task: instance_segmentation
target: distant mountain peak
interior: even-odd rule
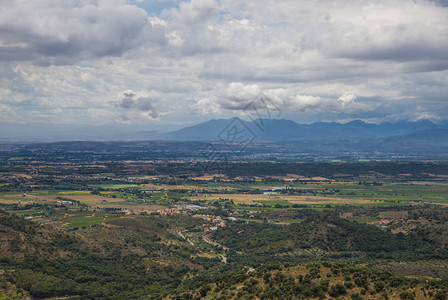
[[[363,125],[367,124],[367,123],[361,120],[353,120],[346,123],[342,123],[344,124],[357,125]]]

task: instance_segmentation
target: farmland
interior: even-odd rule
[[[262,275],[266,267],[286,276],[305,272],[306,264],[326,262],[320,268],[320,276],[331,285],[321,291],[325,294],[332,293],[330,286],[343,285],[347,295],[354,294],[366,299],[373,299],[381,293],[387,293],[390,299],[413,295],[431,298],[430,294],[442,296],[446,287],[441,282],[448,274],[448,233],[446,225],[448,218],[448,165],[432,163],[369,163],[365,164],[233,162],[230,168],[227,163],[211,173],[202,172],[193,161],[104,160],[100,162],[71,160],[59,162],[36,159],[32,161],[13,159],[3,166],[0,173],[0,208],[3,212],[2,263],[4,288],[2,293],[10,295],[21,293],[26,297],[97,295],[110,299],[111,291],[125,298],[166,298],[228,295],[238,298],[248,292],[269,295],[273,286],[260,283],[257,291],[242,287],[253,283],[250,274],[233,289],[218,288],[219,274],[236,278],[246,268]],[[372,268],[378,268],[388,276],[402,276],[402,286],[386,286],[381,292],[375,292],[376,277],[368,275],[368,285],[353,287],[335,274],[332,279],[326,275],[346,264],[359,266],[358,272],[373,274]],[[108,289],[97,288],[100,278],[87,269],[81,258],[87,259],[99,269],[115,268],[122,276],[104,275],[111,283]],[[406,284],[408,275],[423,281],[429,278],[435,282],[434,286],[411,290]],[[23,263],[45,252],[50,261],[41,261],[39,266],[26,267]],[[68,266],[80,272],[74,282],[57,270]],[[33,285],[29,278],[42,273],[41,285]],[[74,287],[69,291],[52,284],[54,280]],[[139,271],[132,273],[128,268],[130,262]],[[187,278],[194,278],[201,286],[196,285]],[[163,274],[161,282],[155,274]],[[12,274],[12,268],[22,270]],[[342,264],[331,268],[332,263]]]

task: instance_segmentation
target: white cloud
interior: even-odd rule
[[[427,120],[436,121],[434,122],[440,121],[441,118],[437,115],[432,113],[425,112],[418,115],[417,116],[414,120],[416,121],[421,120]]]
[[[219,104],[213,99],[205,98],[203,98],[199,100],[194,104],[190,105],[190,109],[191,109],[193,113],[198,114],[207,115],[220,113],[221,112],[221,108]]]
[[[244,85],[239,82],[231,82],[225,90],[220,93],[219,98],[219,104],[222,108],[230,110],[241,110],[245,108],[249,103],[251,99],[259,94],[261,90],[258,85],[254,84],[255,85]]]
[[[346,92],[338,98],[338,100],[343,108],[349,105],[353,104],[357,97],[355,97],[357,96],[348,92]]]

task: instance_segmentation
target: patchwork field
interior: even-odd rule
[[[121,162],[86,151],[83,162],[51,163],[39,162],[40,156],[28,161],[22,160],[0,167],[0,247],[6,257],[17,257],[18,261],[0,258],[0,298],[11,291],[20,291],[39,299],[97,298],[110,299],[280,299],[279,291],[292,291],[282,298],[325,299],[440,299],[448,294],[446,281],[448,252],[448,177],[427,175],[443,173],[439,165],[418,164],[321,164],[245,162],[232,165],[223,175],[199,173],[191,162],[139,162],[128,160]],[[369,267],[377,267],[413,277],[408,279],[374,270]],[[78,153],[67,152],[67,156],[77,160]]]
[[[308,205],[319,204],[367,204],[374,203],[374,201],[369,199],[332,197],[322,196],[286,196],[280,195],[276,196],[260,194],[261,195],[247,194],[207,194],[199,196],[187,197],[188,200],[193,201],[201,201],[201,200],[213,202],[222,199],[227,199],[232,201],[236,204],[245,204],[249,205],[254,204],[265,204],[269,205],[282,204],[310,204]]]
[[[89,192],[81,191],[72,191],[68,192],[63,192],[52,194],[31,193],[21,194],[6,194],[0,195],[0,203],[10,204],[15,203],[31,203],[35,202],[40,203],[56,203],[59,201],[63,200],[67,201],[72,200],[78,201],[85,204],[98,204],[106,202],[115,202],[126,201],[126,199],[120,198],[113,198],[102,196],[97,195],[93,195]]]

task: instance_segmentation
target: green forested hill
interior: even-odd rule
[[[305,265],[274,265],[262,267],[255,270],[245,269],[238,272],[229,273],[201,281],[193,280],[184,283],[170,298],[175,299],[303,299],[398,299],[446,299],[448,291],[448,281],[405,278],[392,273],[375,269],[343,264],[323,262]]]
[[[1,247],[0,252],[0,295],[6,299],[18,293],[43,298],[54,296],[62,296],[79,297],[87,299],[129,299],[146,297],[159,298],[168,291],[176,287],[182,280],[186,274],[195,274],[201,270],[214,266],[220,260],[206,257],[190,257],[194,250],[176,236],[167,231],[168,225],[179,224],[183,226],[194,225],[195,220],[184,218],[169,219],[158,216],[149,217],[131,217],[73,231],[64,231],[41,226],[1,211],[0,216]]]
[[[324,214],[307,218],[301,222],[286,226],[266,223],[232,224],[226,228],[218,230],[213,236],[216,241],[234,250],[250,254],[305,254],[318,250],[329,255],[344,254],[350,255],[354,252],[360,255],[372,258],[410,260],[438,258],[448,258],[448,250],[443,241],[437,242],[436,240],[424,242],[418,233],[411,232],[406,235],[402,233],[395,234],[378,228],[374,226],[346,220],[329,214]]]
[[[444,255],[443,240],[437,242],[438,238],[425,242],[417,234],[394,234],[374,227],[345,220],[330,214],[313,215],[296,224],[282,225],[255,223],[233,223],[215,233],[212,238],[224,245],[230,246],[230,251],[223,251],[206,243],[191,245],[177,233],[179,229],[188,229],[197,234],[198,219],[187,216],[124,216],[83,228],[62,230],[49,225],[39,225],[0,210],[0,299],[12,299],[64,297],[72,299],[298,299],[340,297],[348,299],[444,299],[448,287],[447,281],[431,279],[411,279],[388,272],[352,264],[334,263],[339,259],[347,261],[352,253],[356,253],[356,261],[375,263],[378,258],[399,262]],[[315,259],[324,262],[307,265],[298,263]],[[209,255],[213,249],[224,256]]]

